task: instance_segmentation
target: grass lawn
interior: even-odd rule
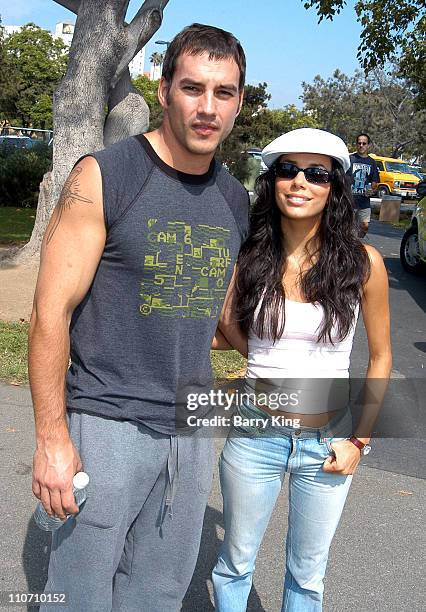
[[[27,362],[27,341],[28,323],[6,323],[0,321],[0,380],[9,383],[28,383]]]
[[[28,383],[27,360],[27,341],[28,323],[8,323],[0,321],[0,381],[11,383],[23,384]],[[211,359],[214,373],[216,378],[222,379],[235,376],[237,373],[241,373],[245,368],[246,361],[240,354],[235,351],[211,351]]]
[[[26,208],[0,207],[0,244],[16,244],[28,242],[34,225],[36,213],[36,209]]]
[[[403,218],[397,223],[392,223],[392,226],[395,227],[402,229],[405,231],[410,225],[411,223],[411,217],[409,218]]]
[[[236,351],[211,351],[211,361],[214,374],[216,379],[232,378],[242,376],[244,375],[247,361]]]

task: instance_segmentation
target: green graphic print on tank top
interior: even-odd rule
[[[144,279],[141,283],[141,298],[140,313],[147,317],[155,310],[159,315],[188,318],[217,317],[226,292],[225,281],[226,273],[231,262],[230,251],[230,229],[200,224],[194,225],[180,221],[164,222],[151,218],[148,222],[148,246],[144,260]]]

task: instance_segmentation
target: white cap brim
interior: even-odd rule
[[[312,153],[326,155],[331,157],[337,161],[343,168],[346,173],[350,166],[350,159],[347,147],[341,138],[330,133],[322,130],[310,128],[301,128],[289,132],[278,137],[264,148],[262,152],[262,160],[269,169],[282,155],[290,153]]]

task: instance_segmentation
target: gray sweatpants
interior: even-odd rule
[[[187,437],[175,437],[159,434],[133,422],[112,420],[86,414],[70,413],[70,434],[80,453],[84,469],[89,475],[88,497],[79,514],[53,534],[46,593],[67,592],[68,606],[41,606],[40,611],[49,612],[67,609],[73,612],[175,612],[179,609],[192,577],[197,558],[205,509],[211,485],[213,468],[213,441],[200,432]]]

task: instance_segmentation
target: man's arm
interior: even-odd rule
[[[41,248],[41,261],[35,294],[29,334],[29,373],[36,428],[36,449],[33,462],[33,494],[42,501],[46,510],[62,518],[68,513],[78,512],[72,492],[72,478],[82,467],[81,460],[70,438],[66,418],[65,389],[65,378],[69,361],[69,325],[73,311],[85,296],[91,284],[104,248],[106,236],[102,199],[102,185],[100,169],[94,157],[86,157],[75,166],[66,181],[59,200],[46,231]]]
[[[239,351],[246,359],[248,355],[248,345],[246,335],[242,332],[238,322],[235,318],[235,305],[234,301],[235,297],[235,286],[237,267],[235,266],[233,273],[227,292],[222,309],[218,325],[218,329],[225,341],[229,344],[231,349],[233,348]],[[216,347],[221,347],[219,342],[220,338],[217,338],[217,342]],[[227,350],[226,348],[221,350]]]

